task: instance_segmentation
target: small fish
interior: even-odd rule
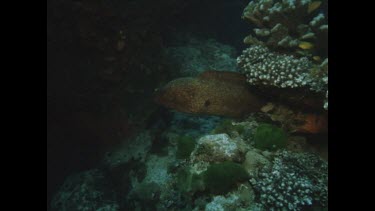
[[[312,43],[303,41],[299,43],[299,48],[303,49],[304,50],[308,50],[313,48],[314,46]]]
[[[311,2],[308,6],[308,12],[309,14],[313,12],[314,11],[319,8],[322,2],[320,1],[315,1]]]

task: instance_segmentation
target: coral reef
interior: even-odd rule
[[[222,71],[237,71],[236,60],[236,51],[233,47],[219,43],[213,39],[204,40],[204,39],[191,38],[187,38],[186,37],[187,41],[175,46],[164,48],[165,59],[171,61],[176,67],[177,71],[175,74],[179,77],[196,76],[204,71],[212,69]]]
[[[253,85],[277,87],[283,89],[288,88],[300,90],[297,96],[302,98],[307,95],[307,91],[319,94],[318,98],[324,100],[320,105],[326,110],[328,110],[328,25],[326,16],[327,5],[327,1],[303,0],[252,0],[244,10],[242,18],[247,20],[255,26],[253,35],[246,36],[244,42],[251,45],[248,49],[244,50],[242,54],[237,60],[240,70],[246,74],[248,78],[248,82]]]
[[[114,211],[119,210],[120,207],[116,200],[115,193],[110,189],[111,185],[105,177],[102,171],[97,169],[93,169],[88,171],[73,175],[67,178],[64,183],[61,187],[59,192],[55,195],[51,203],[51,207],[55,210],[66,211],[75,210],[79,211],[102,210],[109,210]]]
[[[162,155],[153,154],[150,149],[153,133],[149,131],[144,131],[105,157],[102,168],[74,182],[67,183],[70,188],[61,189],[54,202],[57,210],[74,210],[78,206],[91,208],[104,207],[113,210],[242,210],[252,210],[256,211],[285,209],[292,210],[298,210],[312,202],[311,206],[322,206],[326,204],[327,186],[326,163],[315,156],[305,153],[293,153],[289,151],[265,151],[255,148],[257,138],[258,129],[264,127],[264,123],[259,123],[263,116],[252,115],[242,122],[225,119],[221,123],[219,118],[205,118],[179,113],[175,113],[173,121],[185,126],[190,124],[190,128],[176,128],[176,125],[170,125],[163,133],[165,137],[167,153]],[[275,137],[272,131],[264,130],[260,140],[267,142]],[[186,147],[188,152],[194,147],[192,153],[182,153],[185,159],[176,159],[179,150]],[[218,134],[209,134],[215,126],[227,133]],[[71,194],[76,191],[76,200],[71,201],[67,196]],[[78,191],[81,186],[88,187],[89,193]],[[97,199],[97,195],[104,196],[95,204],[90,202]],[[203,130],[195,125],[206,125]],[[185,136],[185,131],[195,136]],[[248,140],[243,139],[244,134],[248,134]],[[265,124],[267,129],[276,127]],[[294,151],[305,151],[302,147]],[[299,143],[298,136],[293,144]],[[227,134],[234,134],[232,138]],[[278,197],[284,197],[282,201]]]
[[[143,161],[146,159],[147,152],[150,150],[151,146],[151,142],[152,140],[150,131],[140,131],[138,135],[129,140],[125,142],[124,142],[114,150],[106,154],[103,161],[106,165],[113,166],[119,165],[119,164],[128,162],[129,160],[134,159],[139,159]]]
[[[288,96],[288,91],[291,89],[301,90],[297,92],[293,92],[303,104],[314,106],[316,101],[321,104],[320,107],[323,107],[323,98],[327,100],[328,82],[328,58],[322,64],[318,65],[313,64],[307,57],[297,58],[294,56],[271,52],[267,47],[259,45],[253,45],[244,51],[242,55],[237,58],[238,64],[242,73],[246,74],[247,80],[251,85],[265,87],[273,87],[288,90],[282,93],[287,98],[292,98],[288,101],[295,101],[293,96]],[[318,95],[311,100],[310,95]]]
[[[305,206],[319,205],[324,207],[327,206],[328,194],[328,163],[312,153],[294,153],[286,151],[282,151],[276,156],[272,166],[263,168],[257,175],[253,175],[253,178],[249,180],[259,195],[259,199],[262,205],[268,210],[279,210],[283,209],[292,210],[300,210]]]
[[[97,168],[68,177],[52,201],[52,210],[208,210],[244,210],[298,210],[306,207],[327,205],[327,163],[316,156],[306,153],[306,137],[295,137],[289,142],[289,132],[321,133],[326,127],[326,119],[265,104],[272,99],[279,103],[278,95],[286,101],[328,109],[328,60],[326,50],[326,38],[328,30],[326,15],[319,10],[326,4],[311,0],[252,0],[245,9],[243,18],[255,24],[254,34],[245,38],[245,42],[252,45],[235,61],[236,52],[234,48],[213,39],[189,38],[171,46],[166,38],[172,34],[174,17],[191,19],[180,14],[185,9],[195,11],[190,5],[201,5],[203,1],[153,0],[134,1],[94,2],[84,1],[64,2],[71,20],[60,23],[74,29],[71,34],[66,29],[60,37],[74,38],[69,43],[70,52],[78,52],[55,66],[67,63],[61,70],[70,70],[64,76],[70,83],[53,91],[68,88],[67,96],[81,99],[72,108],[79,110],[89,104],[92,110],[102,112],[104,117],[110,110],[119,120],[107,125],[109,132],[102,135],[101,139],[117,136],[123,142],[107,153]],[[216,12],[209,15],[211,20],[226,18],[213,15],[228,10],[225,6],[218,10],[216,5],[208,10]],[[161,107],[157,108],[150,96],[156,91],[155,102],[177,111],[171,111]],[[176,76],[181,78],[171,81],[162,89],[154,89]],[[196,20],[210,13],[202,7]],[[202,4],[222,4],[227,0],[211,1]],[[217,24],[223,31],[228,30],[220,20]],[[232,1],[231,5],[244,5],[239,1]],[[55,20],[59,20],[64,13],[57,13]],[[104,127],[100,125],[89,130],[94,131]],[[234,117],[239,119],[226,119],[222,117]],[[51,29],[46,30],[51,38]],[[290,151],[279,150],[285,147]],[[54,22],[46,22],[51,26]]]
[[[260,124],[257,129],[254,136],[255,147],[264,150],[274,150],[285,147],[287,142],[288,135],[282,129],[270,124]]]
[[[318,114],[320,113],[306,113],[298,111],[295,111],[285,106],[276,104],[269,103],[261,109],[265,114],[269,116],[272,120],[276,122],[280,122],[283,129],[289,132],[294,133],[294,132],[315,134],[320,133],[328,133],[328,117],[326,113]]]
[[[283,54],[272,53],[267,47],[259,45],[254,45],[243,51],[243,54],[238,59],[238,64],[243,72],[247,75],[248,82],[255,85],[266,85],[284,88],[289,87],[293,88],[305,86],[311,81],[308,72],[312,67],[312,63],[306,58],[297,58]]]
[[[301,55],[318,56],[322,58],[327,58],[328,36],[328,25],[326,15],[319,9],[323,1],[307,0],[252,0],[244,10],[242,18],[247,20],[256,26],[258,28],[254,28],[254,36],[250,35],[244,39],[245,43],[252,44],[256,44],[263,43],[272,49],[293,51]],[[323,10],[327,7],[321,6]]]
[[[241,71],[247,75],[247,80],[250,84],[257,85],[263,85],[274,86],[282,88],[291,87],[289,88],[308,87],[312,90],[317,91],[321,91],[326,90],[328,69],[327,70],[328,60],[319,68],[314,67],[307,57],[297,58],[284,54],[272,53],[267,47],[259,45],[254,45],[243,51],[243,53],[237,60],[238,64],[241,68]],[[316,77],[318,75],[321,77]]]

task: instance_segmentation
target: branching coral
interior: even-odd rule
[[[326,15],[326,1],[308,0],[252,0],[244,10],[242,18],[249,21],[256,27],[253,34],[246,37],[243,42],[253,45],[244,51],[242,55],[237,59],[238,64],[242,72],[246,73],[250,84],[265,86],[273,86],[281,88],[293,88],[306,87],[311,91],[320,93],[325,99],[323,107],[328,111],[328,56],[327,52],[328,44],[328,25]],[[287,53],[290,55],[280,54],[280,53]]]
[[[290,210],[299,210],[304,206],[309,206],[314,204],[318,204],[321,206],[327,206],[328,190],[328,164],[317,156],[309,153],[294,153],[286,151],[282,151],[275,159],[271,167],[266,167],[260,171],[260,173],[250,180],[250,181],[255,189],[260,195],[260,203],[264,205],[269,210],[281,210],[282,208]]]
[[[247,20],[254,24],[257,28],[254,29],[254,36],[250,35],[244,39],[245,43],[254,44],[264,41],[264,44],[274,49],[292,49],[299,53],[306,55],[307,54],[318,56],[325,58],[327,57],[326,49],[327,45],[328,26],[326,16],[318,10],[321,6],[322,1],[308,0],[252,0],[244,10],[242,18]]]

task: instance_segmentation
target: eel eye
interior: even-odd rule
[[[209,100],[206,100],[204,104],[205,106],[206,107],[207,107],[211,104]]]

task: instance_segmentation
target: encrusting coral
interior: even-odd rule
[[[242,55],[237,58],[237,62],[241,72],[246,74],[247,80],[251,85],[263,87],[269,88],[272,87],[282,89],[295,89],[293,96],[289,96],[286,98],[291,98],[293,102],[297,102],[293,97],[301,98],[298,101],[305,98],[304,102],[306,105],[311,103],[316,104],[316,102],[320,103],[319,107],[324,107],[328,109],[327,95],[328,89],[328,58],[322,64],[317,65],[312,62],[306,57],[298,58],[294,56],[272,52],[269,48],[261,45],[254,45],[243,51]],[[290,95],[291,91],[287,90],[284,94],[284,96]],[[313,100],[307,99],[309,95],[314,96]]]

